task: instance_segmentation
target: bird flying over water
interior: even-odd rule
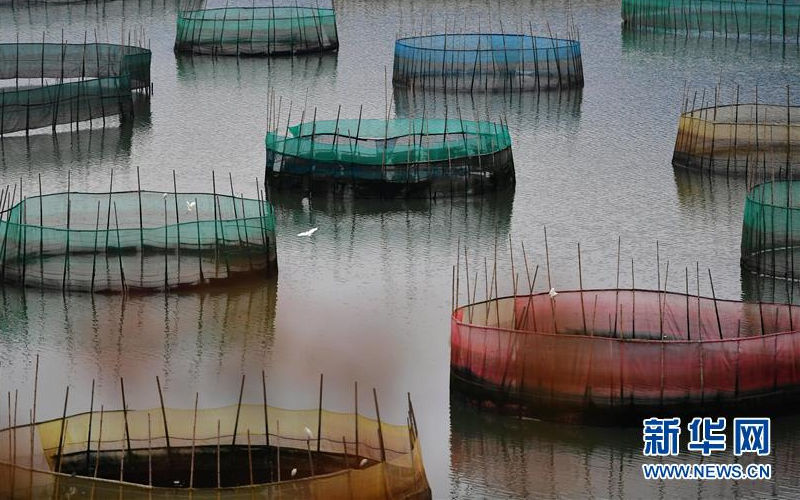
[[[298,237],[304,237],[313,235],[318,229],[318,227],[314,227],[314,228],[307,230],[309,231],[302,232],[297,234]]]
[[[197,202],[193,201],[192,202],[186,201],[187,208],[187,212],[192,212],[194,209],[196,205],[196,203]]]

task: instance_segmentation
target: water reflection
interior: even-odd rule
[[[274,340],[274,324],[278,284],[273,280],[241,287],[229,287],[194,293],[126,297],[111,295],[63,294],[31,289],[0,288],[1,307],[0,320],[0,365],[3,373],[0,391],[22,389],[20,408],[29,408],[31,397],[19,383],[32,378],[34,357],[39,353],[41,370],[46,376],[40,390],[42,417],[54,416],[57,406],[52,402],[60,399],[66,381],[77,390],[74,408],[80,408],[91,382],[96,379],[98,398],[116,402],[119,378],[124,376],[133,402],[141,398],[150,406],[155,375],[160,375],[166,391],[175,386],[181,395],[203,387],[214,387],[222,374],[226,384],[231,375],[230,366],[239,366],[242,372],[258,373],[270,357]],[[208,404],[216,393],[224,398],[225,391],[218,393],[210,389],[206,392]]]
[[[560,425],[532,420],[496,417],[479,411],[454,398],[451,402],[451,496],[462,498],[489,496],[493,498],[581,498],[588,497],[611,498],[716,498],[793,497],[799,493],[800,481],[794,479],[781,483],[762,481],[744,483],[731,481],[644,481],[640,464],[657,461],[642,456],[641,428],[602,428]],[[774,477],[797,477],[797,464],[794,456],[798,441],[793,429],[798,425],[798,417],[773,419],[773,444],[773,454],[761,463],[772,463]],[[687,463],[727,463],[732,462],[749,463],[753,458],[738,459],[726,454],[704,458],[699,454],[686,452],[683,436],[681,454],[664,462]]]
[[[331,91],[337,75],[338,53],[312,54],[294,57],[279,57],[259,58],[243,57],[237,58],[223,57],[194,56],[186,54],[176,54],[177,75],[179,80],[185,83],[191,82],[214,87],[236,85],[250,85],[256,82],[268,82],[272,85],[302,81],[304,87],[309,86],[322,91]],[[276,79],[280,82],[273,82],[268,79]]]
[[[36,186],[38,174],[42,174],[46,183],[48,178],[66,178],[67,170],[80,177],[87,177],[96,173],[99,166],[110,161],[114,162],[117,168],[124,171],[130,168],[133,137],[135,133],[147,133],[151,123],[150,97],[143,95],[134,94],[134,114],[131,120],[108,119],[105,127],[100,120],[79,123],[80,128],[71,130],[69,126],[59,126],[54,134],[50,129],[39,130],[28,136],[17,134],[3,137],[0,141],[0,169],[4,178],[12,182],[21,178],[27,179],[24,183],[29,186]]]
[[[444,117],[446,112],[449,118],[458,118],[459,109],[464,120],[496,120],[499,115],[509,119],[509,123],[524,123],[534,126],[541,123],[555,124],[560,123],[575,127],[579,122],[580,118],[583,89],[575,89],[547,92],[477,93],[441,92],[414,90],[399,87],[394,89],[394,106],[398,117],[422,117],[424,112],[427,117]]]

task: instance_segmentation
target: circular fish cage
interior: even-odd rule
[[[465,399],[519,415],[576,423],[610,425],[639,423],[650,416],[738,415],[767,408],[781,411],[799,407],[800,395],[800,307],[778,304],[729,301],[678,293],[631,289],[600,289],[504,297],[456,308],[451,319],[451,385]]]
[[[794,0],[774,1],[765,1],[733,0],[722,2],[714,0],[622,0],[622,18],[626,27],[637,29],[652,29],[686,33],[707,34],[735,39],[744,38],[760,39],[782,43],[800,43],[800,3]]]
[[[187,52],[195,54],[238,56],[270,56],[320,52],[337,50],[339,45],[334,8],[287,6],[271,6],[267,7],[249,6],[227,6],[219,8],[205,8],[205,2],[200,2],[178,12],[176,41],[174,46],[175,52]]]
[[[288,128],[285,137],[271,131],[266,138],[267,160],[265,177],[274,189],[297,188],[309,191],[351,191],[355,196],[427,198],[476,194],[496,191],[513,186],[515,181],[510,135],[506,124],[447,119],[357,119],[306,122]]]
[[[431,494],[424,468],[413,411],[409,409],[407,425],[393,425],[359,415],[319,410],[287,410],[260,404],[242,404],[212,409],[177,409],[161,407],[145,410],[95,410],[42,422],[0,429],[0,496],[7,498],[69,497],[74,496],[128,498],[215,498],[222,493],[233,498],[274,497],[303,498],[396,498],[429,499]]]
[[[71,192],[27,197],[3,212],[0,222],[0,280],[7,283],[33,287],[100,293],[140,293],[220,284],[246,279],[271,276],[277,272],[274,211],[267,201],[219,194],[140,191],[88,193]],[[14,197],[6,191],[4,200]]]
[[[744,270],[762,276],[792,280],[800,279],[800,182],[792,181],[775,181],[757,185],[748,192],[745,203],[742,232],[741,263]]]
[[[738,91],[735,104],[711,105],[704,103],[698,107],[681,113],[673,156],[673,165],[719,174],[765,180],[789,178],[800,174],[800,106],[790,105],[788,97],[786,104],[762,104],[757,101],[749,103],[738,103]]]
[[[0,48],[0,108],[0,135],[60,125],[117,115],[124,119],[133,115],[132,91],[141,90],[149,92],[151,84],[150,77],[151,51],[142,47],[101,43],[74,44],[58,43],[1,43]]]
[[[403,38],[395,41],[393,84],[400,87],[452,91],[485,91],[490,92],[533,91],[582,87],[584,83],[580,43],[575,40],[516,34],[438,34],[426,36]]]

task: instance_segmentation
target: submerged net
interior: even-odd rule
[[[751,180],[760,179],[786,178],[800,174],[800,106],[753,103],[738,103],[738,91],[736,104],[703,106],[681,113],[673,158],[674,165],[730,175],[744,176]]]
[[[307,189],[321,186],[352,185],[359,193],[394,196],[429,196],[466,194],[497,190],[514,184],[514,173],[510,134],[505,124],[456,120],[402,119],[383,120],[375,119],[308,121],[288,128],[286,137],[270,131],[266,136],[267,159],[266,176],[276,188],[301,186]]]
[[[0,263],[0,278],[5,282],[37,287],[97,292],[130,292],[160,290],[219,283],[230,280],[273,275],[277,270],[273,208],[266,201],[211,194],[130,191],[107,193],[65,193],[28,197],[5,212],[0,222]]]
[[[622,17],[627,26],[637,28],[654,28],[679,32],[720,34],[732,38],[749,37],[785,43],[800,43],[800,0],[622,0]]]
[[[230,498],[272,497],[283,494],[298,498],[431,498],[412,412],[408,412],[410,425],[391,425],[358,415],[318,410],[287,410],[255,404],[243,404],[214,409],[198,410],[163,409],[91,412],[31,425],[19,426],[0,431],[0,497],[58,497],[78,491],[103,498],[111,494],[116,498],[215,498],[223,488]],[[315,429],[309,439],[305,428]]]
[[[131,91],[141,89],[149,90],[151,51],[140,47],[99,43],[83,44],[29,43],[10,44],[0,44],[0,80],[16,80],[13,86],[0,87],[0,134],[33,129],[115,115],[129,116],[133,109]],[[20,85],[19,79],[36,79],[41,86]],[[47,79],[56,79],[58,83],[47,85]]]
[[[461,90],[468,91],[519,91],[582,87],[584,82],[580,46],[579,41],[524,35],[502,34],[443,34],[399,39],[395,44],[393,82],[395,86],[426,89]]]
[[[800,268],[800,192],[800,182],[790,181],[775,181],[757,185],[748,193],[745,204],[742,233],[741,262],[744,269],[764,276],[794,280],[800,278],[800,269],[795,272],[796,267]]]
[[[787,408],[800,397],[800,321],[800,307],[775,304],[756,304],[645,290],[611,289],[559,292],[552,300],[548,293],[502,298],[455,309],[451,327],[451,373],[454,386],[470,398],[510,407],[534,416],[569,420],[613,423],[622,419],[636,419],[649,412],[676,414],[719,411],[737,413],[770,405]]]
[[[273,55],[318,52],[338,49],[338,36],[334,8],[321,8],[292,6],[204,8],[206,2],[195,2],[178,12],[175,51],[198,54],[233,55]]]

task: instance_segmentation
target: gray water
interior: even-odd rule
[[[498,240],[500,269],[508,271],[506,240],[524,241],[533,261],[544,264],[543,226],[547,226],[553,286],[566,289],[577,285],[576,242],[581,242],[584,287],[614,286],[617,237],[621,237],[623,263],[635,258],[637,287],[656,286],[655,245],[659,241],[661,262],[671,261],[669,288],[681,289],[684,267],[711,268],[717,297],[739,298],[744,294],[738,256],[745,183],[675,171],[670,162],[684,85],[694,89],[740,84],[745,94],[758,85],[761,99],[784,99],[786,83],[800,89],[799,48],[731,40],[662,35],[632,36],[622,33],[618,1],[574,2],[571,14],[580,30],[586,86],[582,91],[518,96],[457,96],[465,115],[506,115],[512,135],[517,176],[516,192],[497,199],[402,201],[315,199],[307,206],[293,193],[276,198],[279,275],[273,283],[221,291],[123,299],[4,289],[0,298],[0,393],[20,389],[20,414],[28,414],[35,356],[41,356],[39,417],[56,417],[61,410],[65,383],[71,386],[70,409],[87,410],[91,380],[97,380],[97,402],[119,407],[119,377],[124,377],[130,408],[156,407],[155,375],[161,376],[168,406],[189,407],[197,390],[203,407],[235,403],[242,373],[248,376],[244,400],[259,401],[258,372],[267,370],[272,404],[293,408],[315,408],[319,373],[325,374],[325,407],[350,411],[352,381],[378,389],[383,419],[403,424],[406,391],[414,400],[428,475],[435,497],[614,497],[647,498],[797,496],[800,488],[796,418],[775,420],[772,482],[645,483],[640,474],[641,429],[599,429],[502,418],[449,402],[449,319],[451,276],[458,242],[468,245],[472,267],[491,255]],[[120,40],[120,33],[144,27],[153,52],[154,95],[137,103],[135,122],[107,128],[3,139],[0,145],[0,184],[20,182],[33,189],[41,173],[44,192],[65,190],[68,171],[74,190],[107,190],[111,168],[116,189],[135,189],[137,166],[145,189],[170,189],[174,168],[180,190],[210,190],[212,170],[223,177],[232,172],[236,190],[252,196],[264,170],[264,136],[268,86],[286,101],[292,100],[294,122],[304,104],[321,119],[333,119],[340,104],[343,116],[382,117],[388,100],[395,115],[421,114],[422,96],[386,95],[384,67],[390,78],[394,36],[421,30],[471,29],[519,31],[532,21],[535,30],[565,33],[568,16],[564,1],[337,1],[340,53],[273,60],[174,56],[175,1],[127,1],[24,8],[0,5],[0,41],[40,41],[44,31],[50,41],[83,41],[83,37]],[[424,105],[441,113],[444,98],[430,95]],[[313,238],[297,238],[296,233],[319,226]],[[630,284],[629,272],[622,272],[621,285]],[[7,408],[0,404],[0,419],[7,419]]]

